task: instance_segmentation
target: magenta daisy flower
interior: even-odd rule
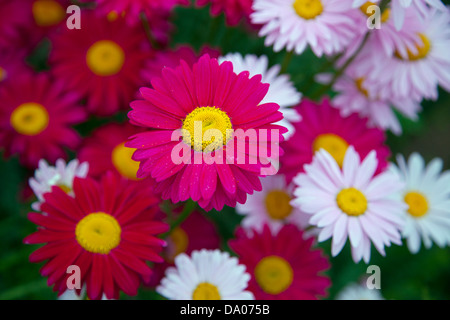
[[[141,162],[137,176],[141,178],[150,176],[156,180],[156,190],[162,193],[163,199],[171,199],[174,203],[192,198],[203,208],[221,210],[225,204],[232,207],[239,203],[245,202],[247,194],[251,194],[255,191],[262,191],[259,177],[268,174],[266,170],[272,155],[280,151],[277,141],[282,141],[282,134],[288,129],[271,124],[282,119],[278,104],[273,103],[259,104],[267,93],[269,85],[261,83],[261,75],[249,78],[249,72],[234,73],[231,62],[219,63],[205,54],[191,69],[183,60],[177,69],[165,68],[162,72],[162,78],[154,78],[152,84],[154,89],[142,88],[141,92],[144,100],[131,102],[132,111],[128,114],[132,123],[151,130],[135,135],[125,146],[137,149],[132,159]],[[264,143],[267,149],[249,147],[251,141],[254,145],[259,134],[262,138],[259,142]],[[239,139],[240,133],[254,133],[255,138]],[[176,152],[179,147],[183,150],[182,160]],[[214,137],[202,134],[215,132]],[[236,146],[235,140],[239,140],[241,147]],[[260,154],[256,154],[254,149],[260,149]]]
[[[390,154],[389,148],[385,144],[385,134],[381,130],[374,128],[368,128],[367,123],[367,119],[362,119],[356,114],[352,114],[346,117],[341,116],[338,109],[331,106],[328,100],[323,100],[320,105],[308,100],[304,100],[296,109],[302,117],[302,121],[294,123],[295,129],[295,134],[287,141],[281,144],[285,154],[280,160],[281,164],[280,173],[284,173],[289,182],[296,174],[303,171],[303,166],[311,162],[315,153],[321,149],[327,150],[334,158],[340,166],[342,166],[345,154],[349,146],[353,146],[360,156],[365,157],[371,150],[376,150],[378,161],[378,165],[377,172],[380,172],[386,168],[388,164],[387,159]]]
[[[89,175],[96,178],[100,177],[108,171],[113,171],[128,179],[137,180],[136,174],[139,167],[139,163],[131,159],[135,149],[125,147],[125,143],[127,142],[129,137],[143,131],[141,128],[126,123],[124,124],[111,123],[95,130],[90,137],[85,139],[79,151],[79,156],[80,161],[89,163],[90,168]]]
[[[247,289],[255,295],[255,300],[316,300],[319,296],[326,296],[326,291],[331,283],[322,273],[330,267],[321,250],[312,248],[313,238],[304,239],[303,232],[292,225],[285,225],[277,235],[273,235],[267,226],[260,232],[255,231],[250,234],[242,229],[237,229],[236,239],[229,241],[230,248],[238,255],[240,263],[246,266],[247,271],[252,276]]]
[[[65,91],[60,82],[52,80],[47,74],[41,74],[33,75],[25,73],[19,77],[12,79],[0,88],[0,145],[5,151],[5,155],[19,154],[19,159],[23,165],[36,168],[40,159],[46,159],[53,164],[59,158],[66,158],[64,147],[74,150],[81,140],[77,132],[70,127],[80,123],[86,119],[86,115],[83,109],[77,105],[78,96]]]
[[[401,231],[405,224],[402,214],[407,207],[402,201],[395,198],[396,194],[401,192],[404,185],[397,174],[387,171],[374,175],[378,165],[375,151],[371,152],[362,160],[353,147],[349,147],[346,152],[342,170],[338,165],[335,159],[325,150],[321,150],[316,154],[312,163],[305,166],[305,172],[295,177],[294,182],[298,187],[294,192],[295,199],[290,203],[311,215],[310,224],[321,228],[318,237],[319,243],[332,237],[332,256],[339,255],[349,237],[350,241],[353,260],[357,263],[362,259],[368,264],[371,253],[371,242],[380,253],[385,256],[385,246],[390,246],[392,242],[401,246]]]
[[[253,0],[197,0],[197,6],[203,6],[211,3],[211,15],[217,16],[223,12],[225,15],[226,23],[231,26],[237,25],[243,18],[249,20],[249,17],[252,12],[252,6]]]
[[[140,185],[111,174],[106,174],[99,183],[89,178],[85,179],[75,178],[73,187],[74,198],[58,187],[53,187],[52,192],[45,194],[41,209],[46,214],[30,213],[27,218],[40,227],[38,231],[25,238],[25,244],[46,244],[30,254],[30,261],[36,263],[48,260],[41,270],[41,274],[48,278],[48,283],[60,295],[66,291],[68,277],[67,268],[72,265],[77,265],[81,272],[81,284],[86,286],[88,299],[101,299],[104,293],[108,299],[118,299],[120,290],[129,295],[136,295],[142,279],[149,279],[152,273],[146,261],[161,262],[162,258],[158,254],[165,242],[156,236],[168,230],[168,224],[153,220],[157,209],[158,199]]]
[[[342,52],[352,39],[355,33],[355,21],[354,17],[356,10],[352,8],[352,0],[255,0],[253,6],[254,13],[250,16],[253,24],[264,24],[258,35],[266,37],[265,42],[267,46],[273,45],[275,51],[279,51],[284,48],[295,53],[300,54],[304,52],[308,45],[316,55],[320,57],[324,54],[329,55]]]
[[[147,59],[152,56],[152,51],[149,47],[144,31],[139,27],[132,27],[125,25],[123,18],[112,22],[104,18],[100,18],[92,12],[83,11],[82,15],[83,27],[79,30],[71,30],[67,29],[54,37],[53,46],[50,58],[53,74],[59,79],[71,90],[79,93],[86,99],[89,111],[95,114],[104,116],[113,114],[120,109],[125,109],[134,97],[140,85],[144,83],[140,74],[146,63]]]

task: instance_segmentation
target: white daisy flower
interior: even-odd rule
[[[250,230],[255,229],[261,233],[265,224],[269,225],[271,231],[275,234],[287,223],[296,225],[299,229],[304,230],[308,225],[309,215],[304,213],[295,207],[291,206],[290,202],[293,197],[294,184],[287,186],[285,177],[282,175],[275,175],[266,177],[261,179],[262,188],[262,192],[256,192],[252,195],[249,195],[245,204],[238,204],[236,207],[236,212],[246,216],[241,223],[243,227]]]
[[[319,243],[332,237],[332,256],[338,255],[349,237],[353,259],[356,263],[363,259],[367,264],[370,260],[371,242],[384,257],[385,253],[385,246],[389,246],[393,243],[401,245],[401,231],[404,225],[404,220],[401,215],[406,206],[401,200],[391,198],[393,193],[400,192],[403,186],[398,176],[388,171],[375,175],[378,162],[374,150],[362,161],[352,145],[347,150],[341,170],[335,159],[323,149],[317,152],[311,164],[304,167],[305,173],[298,174],[294,181],[299,187],[294,191],[295,198],[291,203],[295,206],[299,206],[301,210],[311,215],[309,223],[320,228],[318,239]]]
[[[193,251],[190,257],[183,253],[179,255],[175,258],[175,267],[169,267],[166,271],[165,278],[161,279],[161,284],[157,287],[156,291],[163,296],[171,300],[253,300],[255,296],[250,292],[245,290],[251,277],[246,271],[245,265],[239,265],[237,257],[231,257],[228,253],[217,250],[209,250],[203,249],[199,251]]]
[[[283,113],[284,119],[275,124],[286,127],[289,131],[283,135],[287,139],[293,135],[295,129],[292,123],[300,121],[301,117],[295,109],[288,108],[297,105],[301,100],[302,95],[297,91],[290,79],[289,75],[280,75],[281,66],[277,65],[269,68],[269,62],[268,57],[264,55],[259,57],[255,55],[247,55],[244,57],[239,53],[232,53],[219,58],[219,63],[226,61],[232,62],[234,72],[238,74],[244,71],[248,71],[251,77],[259,74],[263,76],[261,82],[270,84],[268,92],[261,104],[268,103],[277,103],[280,107],[279,111]]]
[[[390,169],[401,177],[407,186],[403,189],[402,199],[407,205],[404,215],[406,220],[406,225],[402,233],[403,237],[406,238],[409,250],[413,253],[417,253],[420,249],[422,240],[425,248],[429,249],[434,241],[440,247],[444,247],[450,243],[450,171],[442,172],[443,163],[441,159],[437,158],[433,160],[426,166],[423,158],[418,153],[413,153],[409,158],[407,164],[403,156],[397,156],[398,167],[392,164]]]
[[[252,23],[265,25],[261,28],[259,35],[266,36],[265,42],[266,46],[273,45],[276,53],[285,47],[289,52],[294,50],[297,54],[303,53],[308,45],[316,55],[320,57],[324,54],[329,55],[342,52],[352,39],[357,31],[354,17],[357,9],[352,9],[352,0],[254,0],[253,7],[254,12],[251,16]]]
[[[29,184],[37,198],[38,202],[33,203],[32,206],[33,210],[39,211],[41,203],[44,201],[43,195],[46,193],[51,191],[52,186],[59,186],[66,192],[70,194],[72,191],[74,178],[77,177],[84,178],[88,175],[89,166],[87,162],[80,164],[77,159],[70,161],[66,166],[66,162],[62,159],[57,159],[55,167],[51,166],[42,158],[39,162],[39,166],[35,173],[34,177],[29,179]]]
[[[385,300],[381,294],[380,290],[376,289],[369,289],[366,285],[354,283],[347,286],[337,295],[335,300]]]

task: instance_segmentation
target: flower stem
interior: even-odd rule
[[[152,48],[159,49],[159,45],[155,39],[153,37],[148,19],[148,18],[144,12],[141,12],[140,17],[142,23],[147,37],[152,47]]]
[[[189,199],[186,203],[182,212],[177,218],[177,219],[170,224],[170,230],[162,236],[164,238],[171,234],[173,231],[175,229],[183,223],[190,215],[196,208],[197,204],[193,200]]]
[[[281,68],[280,73],[286,73],[288,69],[290,63],[293,57],[294,53],[294,51],[288,51],[284,57]]]

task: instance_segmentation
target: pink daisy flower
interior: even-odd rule
[[[255,296],[255,300],[315,300],[321,296],[325,296],[327,289],[331,284],[329,279],[321,274],[330,267],[328,261],[323,255],[321,249],[312,249],[313,238],[305,240],[302,232],[292,225],[286,225],[275,236],[266,225],[261,232],[255,231],[251,234],[240,228],[236,233],[236,239],[230,240],[229,244],[231,249],[238,255],[240,263],[245,265],[251,277],[248,288]]]
[[[282,147],[285,153],[280,159],[281,163],[280,173],[285,174],[288,182],[298,173],[303,171],[303,166],[311,162],[315,153],[321,149],[327,150],[334,158],[341,167],[348,147],[352,145],[361,157],[365,157],[370,151],[375,150],[378,160],[377,172],[383,171],[388,165],[387,159],[390,154],[389,148],[385,144],[385,134],[381,130],[374,128],[368,128],[367,123],[367,119],[361,119],[356,113],[345,117],[341,116],[338,109],[332,107],[327,99],[318,104],[305,99],[296,108],[299,113],[302,117],[302,121],[294,123],[295,129],[295,134],[287,141],[282,143]]]
[[[413,8],[407,9],[406,14],[408,23],[404,27],[399,30],[396,29],[392,15],[392,10],[386,7],[381,16],[381,22],[380,29],[372,29],[367,28],[368,18],[373,15],[373,11],[367,9],[372,5],[377,5],[379,1],[373,2],[364,2],[359,9],[356,9],[357,13],[355,16],[357,28],[355,28],[356,34],[341,60],[342,64],[355,53],[360,46],[368,32],[371,32],[368,41],[373,43],[373,47],[377,49],[378,53],[380,46],[387,56],[392,56],[396,53],[404,58],[408,57],[408,51],[412,52],[416,52],[417,45],[422,42],[418,34],[422,26],[418,18],[417,10]]]
[[[148,285],[152,287],[157,286],[163,277],[167,268],[174,265],[175,257],[182,253],[189,255],[195,250],[207,249],[210,250],[219,249],[220,245],[220,238],[217,230],[214,224],[204,216],[204,214],[199,211],[194,211],[180,226],[171,231],[170,235],[166,239],[167,245],[161,254],[165,261],[154,265],[153,268],[154,273],[150,282]]]
[[[5,151],[5,157],[14,154],[19,154],[19,158],[22,164],[33,168],[37,167],[39,159],[46,159],[52,164],[59,158],[66,158],[64,147],[74,150],[81,140],[77,132],[70,127],[80,123],[86,119],[86,115],[83,109],[77,105],[79,96],[66,92],[61,83],[52,79],[46,74],[33,75],[25,73],[19,77],[13,79],[0,88],[0,145]]]
[[[135,135],[125,146],[137,149],[132,159],[141,162],[137,175],[141,178],[152,176],[156,181],[156,190],[162,193],[163,199],[170,199],[175,203],[191,198],[206,210],[214,209],[221,210],[225,204],[232,207],[239,203],[245,202],[247,194],[261,190],[260,176],[266,175],[271,157],[265,156],[261,150],[257,158],[249,144],[251,139],[244,139],[245,150],[235,148],[237,133],[252,129],[256,136],[265,135],[263,140],[269,150],[265,155],[273,155],[280,150],[276,140],[281,141],[286,128],[271,124],[282,119],[282,114],[278,111],[279,106],[273,103],[259,105],[267,92],[269,85],[261,83],[261,75],[249,78],[249,72],[234,73],[231,62],[224,62],[219,66],[217,60],[205,55],[191,68],[183,60],[177,69],[167,68],[163,69],[161,78],[153,78],[152,83],[154,89],[142,88],[141,92],[144,99],[130,103],[133,110],[129,113],[130,123],[150,129],[146,132]],[[215,129],[223,136],[203,139],[203,133],[210,129]],[[183,148],[183,159],[173,159],[175,148]],[[195,122],[201,122],[202,128],[193,126]],[[173,141],[173,135],[180,137]]]
[[[118,299],[120,290],[131,296],[136,295],[142,279],[147,279],[153,274],[146,262],[161,262],[162,258],[158,254],[166,243],[156,237],[169,229],[167,224],[153,220],[157,209],[158,199],[140,185],[109,173],[98,182],[90,178],[85,179],[75,178],[73,188],[74,198],[58,187],[53,187],[51,192],[44,195],[45,201],[40,208],[47,214],[29,213],[28,219],[40,227],[37,231],[24,239],[25,244],[46,244],[30,254],[30,261],[36,263],[48,260],[41,270],[42,276],[48,277],[48,283],[61,296],[67,289],[67,281],[70,274],[65,272],[70,265],[78,265],[81,271],[81,284],[86,286],[88,299],[101,299],[104,293],[108,299]]]
[[[260,31],[259,35],[263,37],[266,36],[265,42],[266,46],[273,45],[276,52],[284,48],[295,53],[300,54],[304,52],[308,45],[316,55],[320,57],[324,54],[329,55],[342,52],[354,37],[355,29],[355,21],[354,17],[356,10],[352,8],[352,0],[255,0],[253,6],[254,13],[251,16],[252,23],[264,25]]]
[[[450,48],[450,11],[442,12],[431,9],[425,20],[424,25],[418,34],[421,39],[421,43],[416,49],[416,53],[408,52],[408,58],[402,58],[399,54],[395,54],[391,57],[378,54],[373,46],[368,46],[366,51],[367,57],[367,63],[359,65],[362,72],[367,72],[367,77],[373,80],[378,85],[375,89],[383,100],[391,97],[402,99],[409,97],[417,101],[424,99],[436,100],[438,96],[438,85],[450,92],[450,55],[448,55]],[[390,72],[385,72],[385,70],[390,70]]]
[[[151,80],[155,77],[160,77],[163,68],[175,68],[180,65],[180,61],[183,60],[191,67],[196,63],[201,56],[205,54],[209,54],[213,58],[217,58],[220,56],[220,52],[214,49],[207,47],[203,47],[198,55],[191,46],[186,45],[182,45],[174,49],[159,51],[156,53],[154,58],[148,61],[146,68],[142,72],[144,78],[148,85],[151,85]]]
[[[412,4],[424,18],[425,17],[429,9],[428,5],[445,12],[446,8],[445,5],[439,0],[391,0],[393,19],[397,30],[401,30],[404,25],[405,20],[410,22],[406,17],[407,8],[410,8]],[[358,7],[365,3],[365,0],[354,0],[353,5],[354,7]]]
[[[400,135],[402,131],[401,125],[394,112],[396,110],[411,120],[418,120],[418,114],[422,109],[419,103],[407,97],[403,99],[390,98],[382,99],[375,93],[370,91],[370,89],[376,87],[372,80],[366,78],[357,66],[365,61],[357,58],[353,63],[351,68],[347,69],[344,75],[339,78],[333,86],[333,90],[339,93],[332,100],[333,105],[340,109],[342,116],[347,117],[353,113],[357,113],[364,118],[368,118],[368,125],[372,127],[376,127],[382,130],[390,130],[395,134]],[[325,82],[329,82],[330,76],[321,75],[321,80],[328,78]]]
[[[402,201],[395,199],[394,195],[402,190],[403,184],[398,176],[388,171],[375,175],[378,164],[375,151],[370,152],[361,162],[360,157],[353,147],[349,147],[346,153],[342,169],[338,165],[333,157],[326,150],[321,150],[316,154],[312,163],[305,166],[305,173],[301,173],[293,180],[297,187],[294,192],[295,198],[291,203],[310,215],[309,224],[322,228],[318,236],[319,243],[332,238],[332,246],[331,251],[333,257],[339,254],[349,237],[353,259],[357,264],[362,258],[367,264],[370,260],[371,248],[371,242],[380,253],[385,256],[385,246],[390,246],[392,242],[401,246],[401,231],[405,223],[402,214],[406,207]]]
[[[79,30],[72,30],[66,29],[54,37],[53,46],[50,58],[53,74],[59,79],[71,90],[80,93],[87,101],[88,110],[94,114],[104,116],[113,114],[120,109],[126,109],[129,103],[134,97],[138,89],[144,82],[140,74],[147,61],[152,55],[152,51],[149,47],[143,28],[126,26],[122,18],[112,22],[104,18],[100,18],[92,12],[82,11],[83,28]]]
[[[290,205],[290,202],[293,198],[294,184],[287,185],[284,175],[276,175],[267,177],[261,179],[262,187],[262,191],[249,196],[244,204],[237,204],[236,208],[236,212],[245,216],[241,224],[245,228],[249,230],[254,229],[260,232],[267,223],[271,230],[275,235],[286,223],[295,225],[300,229],[304,230],[308,225],[309,215],[302,212],[297,208]]]
[[[250,15],[253,11],[252,10],[252,6],[253,0],[197,0],[196,3],[199,6],[204,6],[210,3],[211,5],[211,13],[213,16],[217,16],[223,12],[224,12],[227,24],[231,26],[235,26],[244,18],[248,20]]]
[[[66,162],[62,159],[57,159],[55,167],[51,166],[42,158],[39,162],[39,166],[35,173],[34,177],[29,179],[29,184],[38,200],[38,202],[34,202],[32,205],[33,210],[40,211],[40,207],[44,199],[44,194],[51,191],[53,186],[57,186],[67,193],[73,196],[73,182],[75,177],[84,178],[87,176],[89,169],[89,165],[85,162],[80,164],[77,159],[73,160],[66,164]]]
[[[90,168],[89,175],[96,178],[100,177],[109,171],[115,172],[127,179],[137,180],[136,174],[139,167],[139,163],[133,160],[132,156],[135,149],[131,148],[125,147],[125,143],[127,142],[129,137],[143,131],[141,128],[132,125],[128,123],[123,124],[111,123],[95,130],[89,137],[85,139],[79,151],[78,157],[80,161],[89,163]]]

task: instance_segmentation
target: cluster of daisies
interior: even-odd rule
[[[28,184],[35,196],[28,219],[39,228],[23,242],[42,245],[30,255],[30,262],[44,263],[40,272],[62,299],[120,299],[121,292],[133,297],[141,287],[151,288],[167,299],[204,300],[235,299],[316,299],[326,297],[332,284],[327,272],[332,266],[332,258],[340,254],[348,241],[353,261],[370,263],[372,246],[384,257],[386,246],[406,244],[413,254],[434,244],[442,248],[450,244],[450,171],[443,171],[443,161],[435,158],[428,165],[418,153],[390,162],[391,152],[386,142],[386,130],[402,134],[396,112],[417,120],[423,99],[437,100],[439,87],[450,92],[450,11],[440,0],[400,0],[367,2],[359,0],[197,0],[196,7],[208,5],[213,16],[224,13],[228,27],[245,24],[248,35],[265,37],[265,45],[278,52],[284,49],[301,61],[305,49],[334,62],[337,73],[316,73],[316,81],[337,93],[332,99],[326,96],[313,100],[302,95],[283,66],[270,64],[268,56],[225,52],[205,45],[199,52],[187,44],[170,47],[173,9],[193,4],[187,0],[77,0],[81,7],[81,29],[66,28],[66,8],[73,3],[67,0],[0,0],[0,82],[0,148],[6,157],[16,156],[24,167],[32,171]],[[220,214],[226,205],[243,217],[232,239],[224,239],[210,216]],[[255,150],[252,138],[237,141],[231,131],[252,129],[269,144],[268,150]],[[338,299],[383,298],[355,284],[339,295]],[[69,291],[67,267],[75,265],[81,269],[81,287]],[[37,49],[50,43],[49,54],[41,68],[28,63]],[[378,5],[381,28],[369,28],[367,24],[373,17],[373,5]],[[226,151],[226,162],[207,161],[218,150]],[[220,139],[202,137],[209,128],[220,132]],[[173,150],[183,151],[183,162],[173,161]],[[330,250],[320,249],[317,244],[331,239]],[[82,129],[95,118],[96,127],[88,132]],[[279,169],[274,163],[273,154],[279,155]],[[200,139],[196,133],[197,123],[201,122]],[[245,146],[236,151],[235,143]]]

